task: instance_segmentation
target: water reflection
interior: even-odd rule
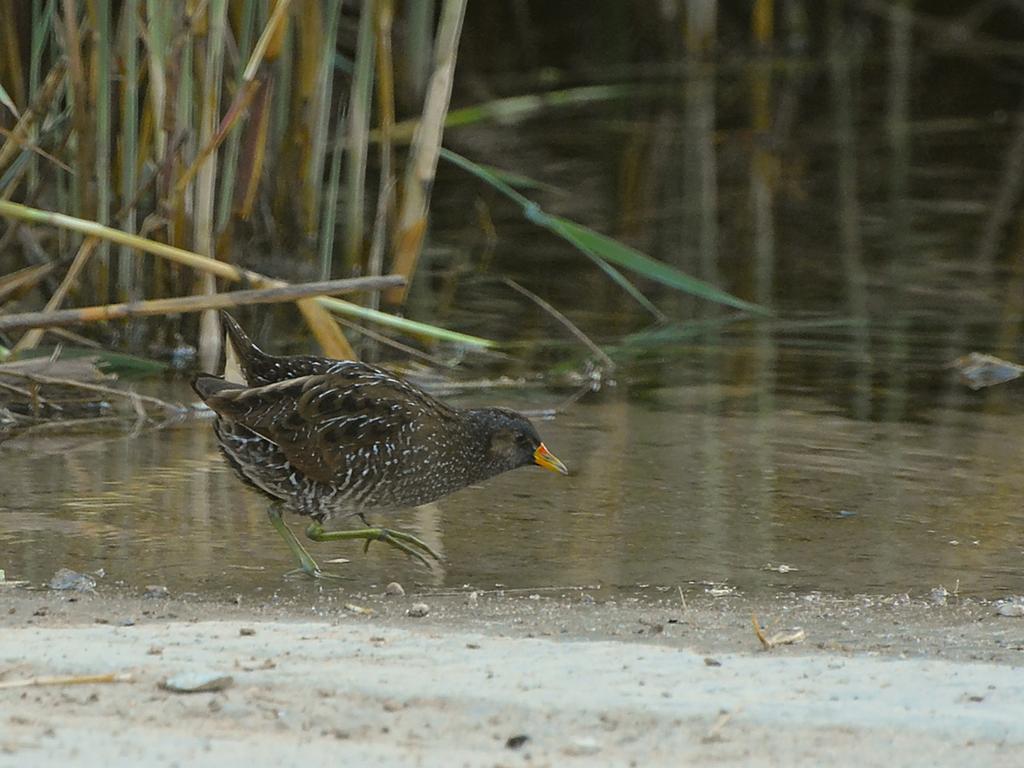
[[[845,355],[836,337],[823,335],[818,344],[777,332],[767,339],[778,351],[771,397],[765,397],[764,332],[731,333],[714,345],[659,362],[660,385],[624,370],[620,386],[586,398],[558,419],[540,425],[545,438],[575,469],[569,479],[523,470],[458,494],[435,507],[403,513],[394,523],[420,532],[447,557],[444,566],[430,574],[379,546],[364,556],[357,546],[314,545],[321,560],[344,556],[352,562],[335,566],[355,588],[397,580],[448,586],[632,585],[724,581],[750,593],[815,589],[838,593],[908,591],[920,594],[940,584],[965,594],[995,596],[1024,589],[1022,442],[1023,416],[960,390],[950,374],[912,391],[905,384],[922,380],[910,351],[932,348],[923,337],[883,342],[905,367],[898,391],[882,384],[866,396],[876,419],[856,418],[860,394],[841,377]],[[164,583],[175,589],[232,594],[281,589],[280,575],[292,566],[287,551],[266,521],[264,499],[242,488],[219,459],[209,424],[201,421],[135,437],[89,434],[73,438],[20,438],[3,446],[4,481],[0,549],[9,575],[43,582],[57,568],[106,569],[109,578],[137,585]],[[487,393],[486,399],[524,408],[548,405],[560,395],[534,392]],[[811,388],[803,366],[812,366],[820,378]]]

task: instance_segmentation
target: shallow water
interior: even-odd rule
[[[364,556],[358,544],[311,544],[317,558],[350,557],[351,563],[324,566],[344,575],[349,588],[367,588],[394,580],[444,587],[513,588],[599,584],[607,587],[725,585],[748,594],[819,590],[835,594],[908,592],[921,595],[938,586],[983,598],[1024,591],[1024,487],[1021,397],[1008,391],[970,394],[950,374],[914,355],[902,375],[928,385],[897,393],[868,382],[866,392],[834,374],[849,356],[835,334],[814,343],[780,332],[756,337],[739,331],[709,347],[694,346],[662,366],[659,385],[623,371],[621,381],[583,399],[566,413],[538,425],[546,442],[573,470],[569,478],[526,468],[428,507],[404,513],[388,523],[418,533],[442,553],[446,562],[430,572],[377,544]],[[207,419],[135,435],[89,433],[69,438],[19,438],[2,446],[5,475],[0,549],[9,576],[43,582],[59,567],[107,571],[106,579],[138,586],[163,583],[174,590],[233,594],[286,589],[280,575],[291,567],[288,552],[266,520],[264,499],[241,486],[218,455]],[[520,390],[460,396],[458,402],[499,402],[524,409],[550,407],[565,394],[546,390]],[[806,365],[831,382],[828,387],[805,382]],[[766,345],[776,363],[759,372]],[[860,407],[888,418],[854,417]],[[928,349],[927,339],[913,339],[916,350]],[[768,395],[763,375],[775,376]]]
[[[322,562],[342,555],[352,562],[328,566],[360,589],[394,580],[448,587],[626,586],[723,584],[750,594],[818,590],[837,594],[951,591],[987,597],[1024,592],[1024,389],[1016,382],[974,394],[945,366],[974,349],[1018,360],[1024,287],[1014,232],[1022,169],[1013,151],[1017,97],[991,78],[999,63],[966,46],[906,50],[916,65],[902,71],[880,20],[871,16],[850,32],[858,51],[780,60],[736,54],[723,67],[624,68],[616,77],[638,85],[635,98],[545,112],[517,122],[453,128],[445,142],[460,152],[559,188],[529,191],[548,210],[606,231],[671,264],[775,310],[772,320],[742,320],[650,283],[638,283],[673,322],[663,328],[579,253],[526,221],[519,210],[452,167],[442,167],[433,194],[433,235],[411,297],[411,316],[494,338],[546,342],[518,347],[500,364],[468,355],[463,377],[585,371],[583,350],[548,316],[495,279],[509,274],[549,300],[609,350],[619,365],[614,381],[539,426],[547,443],[574,471],[570,478],[525,469],[386,522],[418,533],[445,555],[445,564],[429,572],[377,544],[364,556],[357,544],[311,546]],[[280,580],[292,562],[265,518],[265,501],[239,484],[216,452],[210,423],[200,420],[132,436],[127,429],[48,438],[24,436],[0,445],[0,565],[10,577],[45,581],[58,567],[107,571],[106,579],[221,594],[308,588]],[[544,410],[573,394],[554,374],[541,386],[463,392],[458,402]],[[244,318],[267,348],[281,350],[288,332],[279,314],[260,308]],[[528,78],[490,76],[490,94],[509,95],[531,87]],[[771,108],[767,125],[751,116],[763,96]],[[171,396],[192,399],[184,383]]]

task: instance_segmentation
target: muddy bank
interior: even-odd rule
[[[638,596],[599,601],[578,594],[552,595],[358,596],[332,591],[258,605],[101,595],[6,590],[0,594],[0,683],[44,675],[129,673],[131,683],[0,690],[0,765],[110,764],[242,764],[343,759],[357,765],[675,765],[688,762],[746,765],[843,764],[1018,764],[1024,740],[1024,619],[997,617],[989,604],[971,602],[942,606],[896,599],[777,598],[756,604],[735,598],[682,602]],[[174,694],[157,687],[167,676],[204,670],[232,677],[230,688],[213,693]],[[802,626],[808,641],[763,652],[749,623],[752,611],[773,628]],[[426,602],[431,612],[422,619],[406,615],[413,604]]]

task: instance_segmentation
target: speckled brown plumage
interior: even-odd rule
[[[565,467],[544,447],[535,429],[523,415],[502,408],[454,409],[382,368],[358,362],[307,356],[278,357],[265,354],[249,340],[238,324],[225,313],[228,345],[225,378],[201,375],[193,383],[198,394],[217,414],[215,428],[222,451],[241,478],[294,511],[321,521],[337,515],[401,508],[426,503],[509,470],[533,463],[565,474]]]

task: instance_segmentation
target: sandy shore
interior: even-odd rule
[[[755,606],[738,599],[679,606],[672,601],[620,600],[592,603],[577,596],[362,598],[357,606],[341,595],[252,607],[133,596],[82,596],[8,589],[0,593],[0,685],[41,675],[129,674],[132,682],[0,689],[0,766],[101,765],[292,765],[302,760],[370,766],[750,765],[1020,765],[1024,750],[1024,619],[997,618],[988,604],[931,606],[923,602],[789,598]],[[750,627],[752,607],[780,626],[803,625],[807,643],[762,651]],[[179,673],[206,671],[233,679],[222,692],[182,694],[164,691],[158,683]],[[429,617],[412,619],[405,612],[423,598],[432,605]]]

